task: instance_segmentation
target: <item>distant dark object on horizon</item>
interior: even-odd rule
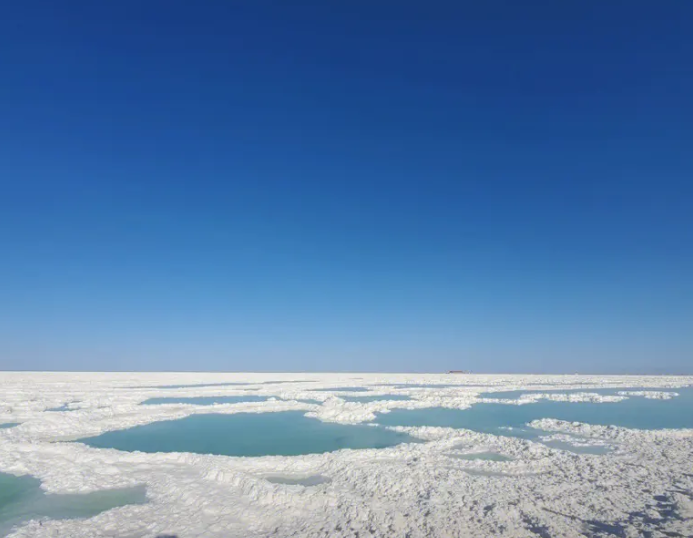
[[[471,371],[463,370],[451,370],[446,373],[450,374],[471,374]]]

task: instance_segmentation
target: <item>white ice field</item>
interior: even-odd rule
[[[0,372],[0,537],[128,538],[174,536],[179,538],[396,537],[675,537],[693,537],[693,377],[377,374],[28,373]]]

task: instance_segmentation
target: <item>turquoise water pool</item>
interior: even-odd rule
[[[142,405],[180,404],[203,405],[226,404],[232,403],[259,402],[267,401],[268,397],[252,395],[243,395],[241,396],[225,396],[193,397],[160,397],[150,398],[142,402]]]
[[[11,422],[9,423],[4,423],[0,424],[0,429],[6,429],[14,427],[20,424],[21,423]]]
[[[288,456],[329,452],[347,448],[354,449],[383,448],[407,442],[417,442],[411,436],[375,426],[328,423],[303,416],[303,412],[290,411],[284,412],[193,415],[182,419],[158,422],[123,430],[108,432],[100,436],[78,440],[93,447],[152,453],[161,452],[187,452],[233,456],[254,456],[279,455]]]
[[[675,390],[681,395],[669,400],[661,400],[632,397],[615,403],[563,402],[544,400],[523,405],[492,403],[479,403],[467,409],[461,410],[442,408],[432,408],[409,410],[395,409],[386,414],[378,414],[375,423],[391,426],[432,426],[461,428],[497,435],[533,439],[544,433],[526,427],[527,423],[538,419],[547,418],[598,425],[610,425],[638,429],[693,428],[693,388]]]
[[[41,483],[38,479],[28,476],[16,476],[0,472],[0,536],[5,536],[15,526],[20,525],[33,519],[71,519],[92,517],[104,511],[117,507],[134,504],[143,504],[147,502],[145,487],[104,490],[86,494],[46,494],[40,487]]]

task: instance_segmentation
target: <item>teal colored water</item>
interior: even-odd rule
[[[6,429],[14,427],[20,424],[21,423],[10,422],[12,423],[4,423],[0,424],[0,429]]]
[[[330,452],[346,448],[354,449],[383,448],[407,442],[417,442],[411,436],[375,426],[328,423],[306,417],[301,411],[284,412],[223,414],[212,414],[196,415],[177,420],[157,422],[124,430],[113,431],[79,441],[93,447],[152,453],[161,452],[186,452],[234,456],[297,455]]]
[[[71,519],[92,517],[109,509],[132,504],[143,504],[147,502],[145,487],[139,487],[98,491],[87,494],[46,494],[40,487],[40,481],[30,476],[18,476],[0,473],[0,536],[4,536],[15,526],[20,525],[33,519]]]
[[[358,402],[365,403],[377,401],[402,401],[411,400],[411,397],[403,395],[375,395],[371,396],[346,396],[342,397],[345,401],[354,402]]]
[[[257,402],[268,401],[267,397],[252,395],[242,395],[244,396],[192,397],[157,397],[148,399],[142,402],[142,405],[179,404],[206,405],[253,402]]]
[[[333,388],[328,388],[310,389],[311,391],[326,392],[368,392],[368,389],[364,387],[337,387]]]
[[[411,410],[402,410],[396,409],[386,414],[378,414],[375,423],[391,426],[433,426],[461,428],[498,435],[533,439],[542,433],[526,427],[527,423],[537,419],[548,418],[599,425],[611,425],[639,429],[693,428],[693,388],[675,390],[681,395],[670,400],[659,400],[634,397],[616,403],[599,403],[581,402],[577,403],[542,400],[535,403],[520,405],[481,403],[464,410],[440,408],[431,408]]]

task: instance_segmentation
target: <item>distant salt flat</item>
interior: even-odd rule
[[[0,494],[0,529],[11,537],[203,537],[222,538],[400,536],[422,537],[555,536],[693,536],[693,377],[385,374],[0,373],[0,475],[19,492],[12,501]],[[91,510],[79,511],[59,502],[93,498]],[[46,509],[30,511],[19,500],[36,495]]]
[[[196,405],[208,405],[251,402],[259,402],[268,400],[270,398],[253,394],[251,395],[225,396],[210,396],[188,397],[157,397],[149,398],[141,403],[143,405],[181,404]]]

